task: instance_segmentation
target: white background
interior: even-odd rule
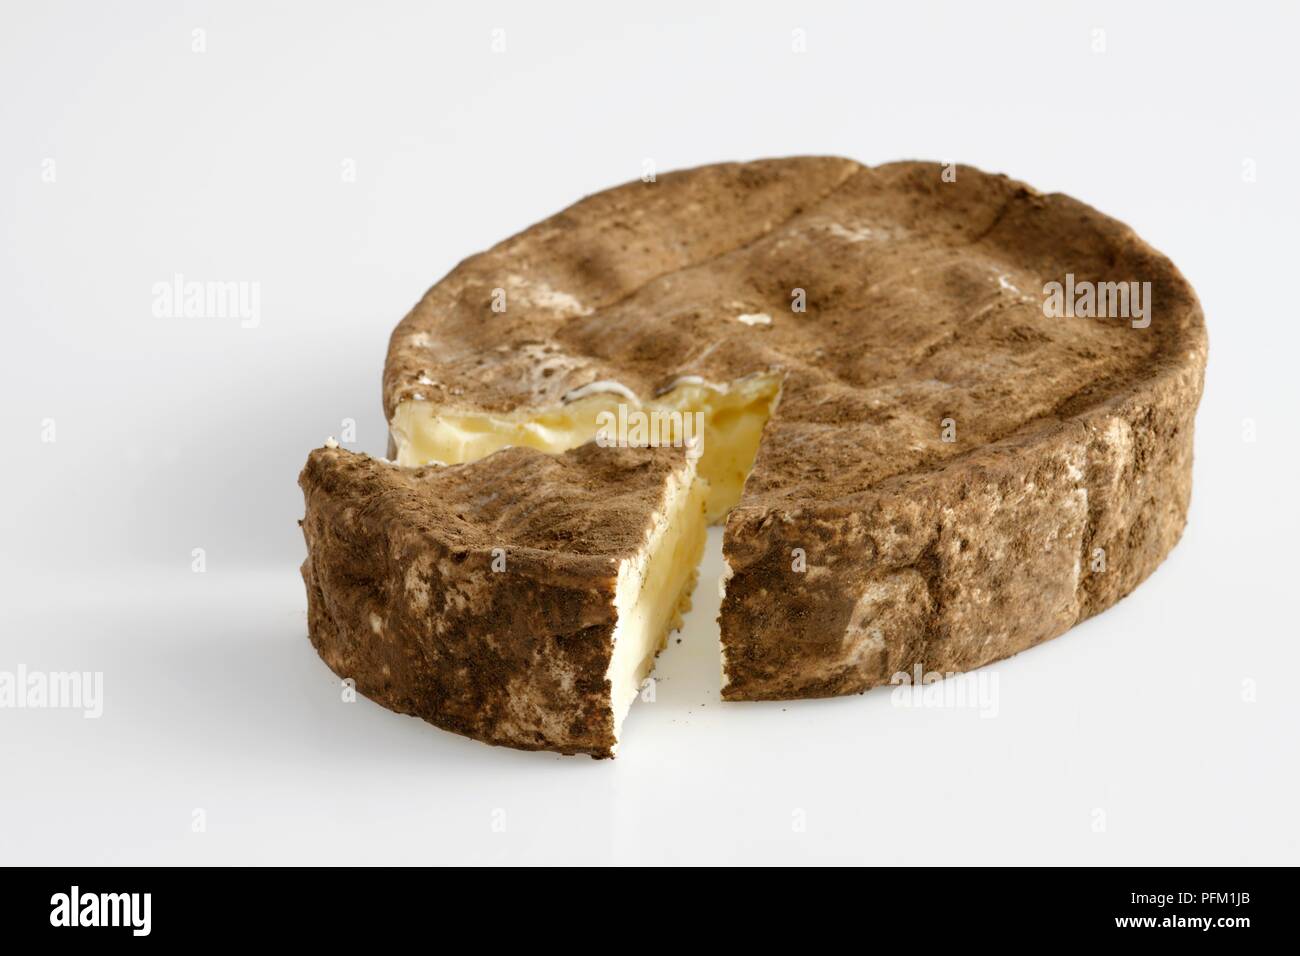
[[[210,3],[6,3],[0,25],[0,418],[5,456],[0,476],[0,669],[103,671],[104,716],[94,721],[68,710],[0,710],[0,863],[448,862],[1297,863],[1296,425],[1297,123],[1296,5],[1260,4],[670,4]],[[687,628],[661,659],[657,702],[635,706],[615,762],[493,749],[360,701],[348,705],[306,639],[296,476],[308,450],[355,418],[359,450],[385,452],[379,380],[389,331],[424,290],[460,259],[591,192],[639,176],[646,157],[661,169],[803,152],[841,154],[871,163],[903,158],[953,159],[1074,195],[1129,223],[1184,270],[1205,304],[1211,344],[1188,532],[1165,564],[1131,597],[1062,638],[990,669],[998,677],[998,713],[895,708],[888,690],[831,701],[721,705],[715,647],[717,531]],[[179,273],[189,279],[260,282],[262,320],[154,318],[152,286]],[[206,550],[206,573],[191,572],[192,549]],[[793,29],[806,31],[807,53],[792,53]],[[492,29],[505,29],[506,52],[492,53]]]

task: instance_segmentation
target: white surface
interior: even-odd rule
[[[0,668],[103,671],[103,718],[62,710],[0,710],[0,862],[591,862],[1298,863],[1296,628],[1297,318],[1292,290],[1297,242],[1296,7],[1282,4],[871,5],[599,5],[561,15],[550,5],[334,4],[8,4],[0,20],[0,315],[3,319]],[[1196,484],[1189,530],[1169,561],[1128,600],[1067,636],[998,666],[998,714],[894,708],[888,690],[835,701],[720,705],[715,646],[717,531],[686,632],[662,659],[656,703],[635,705],[620,758],[604,763],[488,748],[360,701],[349,705],[305,638],[296,475],[308,449],[356,419],[356,449],[384,452],[378,381],[390,326],[454,262],[584,195],[656,168],[792,153],[842,153],[871,163],[909,157],[958,160],[1073,194],[1126,221],[1181,266],[1209,315],[1211,363],[1197,430]],[[152,286],[174,276],[260,282],[262,320],[154,318]],[[207,53],[191,53],[192,29],[206,29]],[[806,30],[808,52],[791,53],[792,29]],[[192,548],[205,548],[207,572],[191,573]],[[496,27],[506,29],[506,53],[490,52]],[[191,832],[193,809],[206,811],[207,832]],[[1106,30],[1106,53],[1092,53],[1093,29]],[[43,419],[54,419],[57,441],[41,442]]]

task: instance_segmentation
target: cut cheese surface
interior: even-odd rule
[[[398,464],[409,466],[471,462],[507,447],[526,447],[556,455],[596,438],[604,421],[639,412],[652,420],[680,421],[683,415],[701,414],[704,423],[698,474],[708,483],[706,513],[710,522],[720,521],[739,499],[759,446],[763,428],[779,398],[780,380],[774,375],[753,375],[725,387],[702,382],[685,382],[644,403],[628,391],[608,382],[608,390],[586,392],[574,400],[547,408],[519,410],[507,413],[472,413],[444,408],[422,399],[399,403],[390,424]],[[634,434],[630,440],[617,442],[633,447],[643,444]],[[681,437],[674,429],[663,434]]]
[[[654,514],[645,547],[620,565],[616,595],[617,621],[613,636],[613,651],[607,677],[611,685],[610,698],[616,739],[621,739],[621,726],[644,681],[652,671],[656,655],[665,645],[670,631],[681,626],[683,612],[687,611],[706,537],[705,505],[707,483],[695,479],[693,467],[671,477],[663,506]]]

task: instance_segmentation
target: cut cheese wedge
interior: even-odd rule
[[[300,478],[307,505],[302,526],[310,555],[304,566],[311,640],[337,676],[353,680],[358,691],[388,707],[492,744],[610,757],[616,752],[622,723],[667,639],[688,608],[705,539],[706,483],[696,477],[695,462],[679,448],[609,449],[590,443],[556,456],[525,448],[509,448],[473,464],[410,469],[331,446],[313,451]]]

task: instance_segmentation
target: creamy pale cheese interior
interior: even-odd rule
[[[608,417],[635,412],[664,415],[703,415],[703,445],[697,473],[708,483],[706,511],[709,522],[717,522],[737,503],[756,454],[762,431],[779,395],[780,381],[775,375],[755,375],[723,387],[695,381],[683,382],[661,395],[644,403],[624,390],[591,391],[559,406],[501,414],[446,410],[429,402],[412,400],[397,405],[390,427],[396,449],[396,460],[400,465],[455,464],[477,460],[507,446],[522,446],[556,454],[594,439]]]
[[[681,625],[680,611],[702,556],[707,524],[720,521],[739,500],[756,455],[763,429],[779,397],[780,379],[773,375],[753,375],[723,387],[688,379],[644,403],[617,383],[596,383],[558,406],[501,414],[444,409],[422,399],[399,403],[390,424],[397,464],[408,466],[469,463],[512,445],[558,454],[592,440],[603,430],[620,444],[681,443],[684,416],[691,416],[691,428],[702,419],[703,437],[698,456],[685,455],[683,468],[670,481],[662,507],[654,514],[643,550],[620,566],[616,597],[617,621],[608,676],[616,740],[629,710],[673,628]],[[646,442],[635,430],[611,428],[611,422],[627,421],[637,411],[674,426],[658,430],[657,441]]]
[[[607,672],[616,739],[620,736],[622,724],[646,677],[651,673],[656,655],[666,643],[670,630],[681,624],[680,611],[702,556],[706,535],[705,504],[707,483],[695,480],[695,463],[690,462],[669,481],[662,507],[653,516],[644,546],[635,557],[627,559],[620,565],[616,594],[617,621],[614,632],[611,662]]]

